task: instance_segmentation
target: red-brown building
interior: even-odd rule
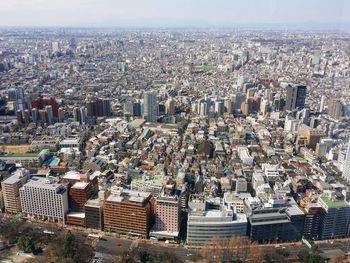
[[[116,232],[125,234],[141,236],[141,237],[148,238],[150,229],[154,221],[154,203],[155,201],[149,192],[140,192],[122,189],[113,192],[106,200],[103,207],[104,227],[106,231]]]
[[[36,109],[39,110],[45,109],[45,106],[52,106],[53,116],[57,118],[58,118],[58,111],[59,105],[57,101],[53,98],[52,97],[48,97],[42,98],[44,97],[40,97],[31,101],[31,107]]]

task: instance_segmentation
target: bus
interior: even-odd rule
[[[96,234],[89,234],[88,237],[90,239],[97,240],[101,239],[101,236]]]

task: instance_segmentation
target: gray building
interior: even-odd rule
[[[251,240],[257,242],[262,243],[281,242],[292,241],[296,241],[300,240],[302,236],[304,218],[304,214],[297,206],[293,206],[288,208],[275,208],[256,210],[249,216],[248,233]]]
[[[247,219],[245,214],[238,214],[234,212],[234,210],[223,204],[222,200],[218,199],[211,202],[200,200],[192,200],[189,204],[189,210],[187,226],[187,244],[201,244],[213,242],[217,239],[222,239],[237,236],[242,236],[246,235],[247,227]]]
[[[154,92],[146,92],[144,95],[143,102],[143,106],[144,112],[143,110],[144,119],[148,122],[157,122],[158,111],[158,107],[157,94]]]
[[[319,202],[326,212],[322,220],[321,225],[321,229],[319,235],[319,239],[327,239],[344,237],[348,236],[349,232],[350,212],[350,205],[345,201],[343,196],[337,198],[334,193],[330,196],[323,196],[319,198]]]
[[[303,108],[305,105],[306,96],[307,92],[307,87],[302,85],[294,86],[288,85],[287,87],[286,102],[285,106],[285,110],[291,111],[297,108]]]

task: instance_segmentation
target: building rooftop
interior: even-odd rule
[[[348,207],[349,205],[346,201],[342,200],[333,200],[327,197],[323,196],[324,197],[320,197],[320,198],[325,205],[329,208],[335,208]]]
[[[77,182],[70,188],[79,189],[85,189],[89,184],[90,183],[81,182]]]

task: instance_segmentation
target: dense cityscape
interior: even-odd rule
[[[209,250],[224,240],[244,240],[258,248],[266,246],[266,251],[273,251],[276,260],[259,259],[246,258],[252,262],[323,262],[335,257],[347,262],[350,239],[350,135],[350,51],[349,32],[338,31],[229,29],[204,30],[186,29],[151,29],[5,28],[0,29],[0,177],[1,181],[0,206],[3,225],[14,219],[37,226],[49,236],[63,229],[69,230],[90,244],[92,262],[151,262],[156,259],[120,259],[126,250],[146,246],[143,250],[174,253],[180,262],[189,261],[216,262],[220,261],[243,262],[237,255],[222,254]],[[300,261],[299,252],[311,249],[322,261]],[[40,254],[32,260],[39,263]]]

